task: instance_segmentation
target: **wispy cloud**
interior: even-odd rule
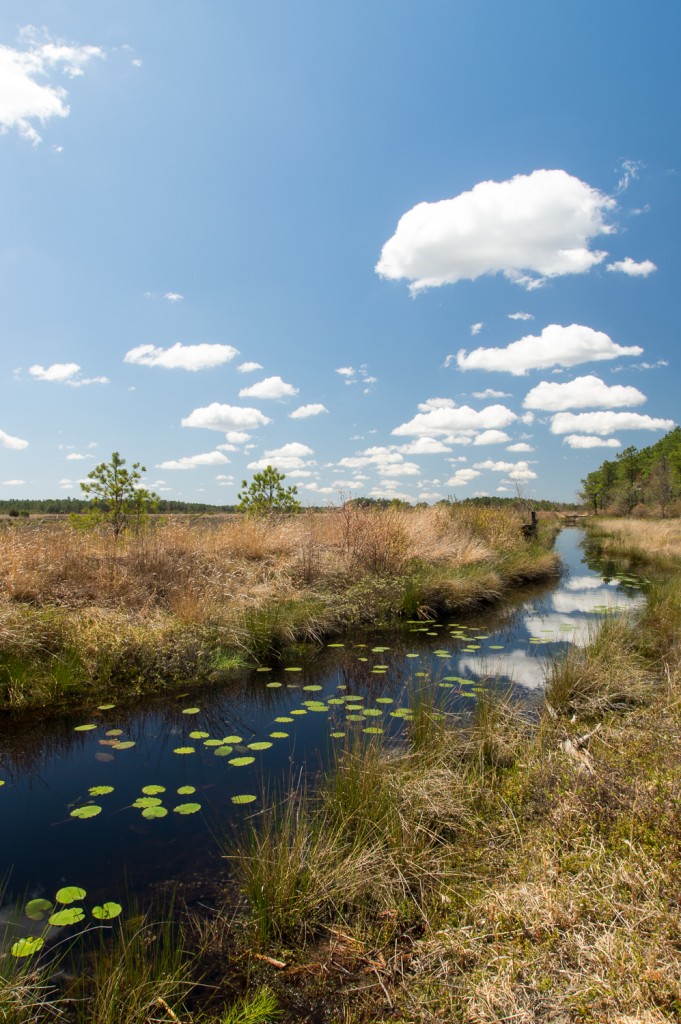
[[[289,413],[289,418],[298,419],[302,419],[316,416],[323,413],[327,413],[328,409],[321,403],[314,403],[301,406]]]
[[[34,379],[56,383],[63,383],[73,387],[78,387],[96,384],[109,384],[109,378],[102,376],[90,378],[82,377],[80,373],[81,368],[79,364],[73,363],[55,363],[47,367],[37,364],[30,366],[28,372]]]

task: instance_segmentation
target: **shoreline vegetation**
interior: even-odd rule
[[[166,929],[162,942],[146,941],[147,929],[155,936],[160,927],[137,921],[119,927],[76,986],[81,1002],[65,1003],[66,1018],[96,1024],[132,1024],[149,1019],[197,1024],[266,1024],[271,1021],[368,1024],[401,1020],[426,1024],[496,1024],[500,1021],[603,1024],[662,1024],[681,1017],[681,593],[678,562],[674,571],[650,584],[647,605],[630,616],[605,618],[590,643],[549,666],[544,708],[531,714],[508,697],[482,695],[470,719],[450,722],[437,713],[428,682],[412,702],[413,719],[403,745],[350,737],[334,768],[312,793],[299,786],[268,812],[252,817],[251,829],[225,842],[224,904],[182,914],[172,937]],[[46,974],[28,964],[20,983],[0,982],[0,1009],[19,1007],[7,1020],[20,1024],[44,1019]],[[642,556],[651,524],[640,523],[638,547],[629,535],[629,548]]]
[[[65,522],[8,521],[0,525],[0,709],[57,708],[111,696],[132,697],[222,680],[230,669],[276,658],[293,643],[327,639],[349,630],[393,625],[402,618],[433,616],[498,601],[512,586],[557,575],[560,566],[551,546],[558,528],[556,516],[540,513],[538,535],[528,540],[522,536],[523,514],[521,509],[456,505],[427,508],[365,508],[349,503],[339,508],[290,516],[216,516],[194,522],[169,517],[116,540],[105,527],[82,531]]]

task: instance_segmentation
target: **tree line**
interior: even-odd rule
[[[605,460],[598,469],[588,474],[582,481],[580,496],[593,512],[606,511],[621,515],[645,511],[657,513],[664,517],[681,511],[681,427],[676,427],[652,446],[640,449],[632,445],[619,452],[614,460]]]

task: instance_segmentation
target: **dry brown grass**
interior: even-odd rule
[[[599,543],[606,553],[614,555],[634,555],[640,557],[677,563],[681,560],[681,519],[652,520],[600,518],[592,524],[599,535]]]

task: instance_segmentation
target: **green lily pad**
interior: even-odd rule
[[[230,735],[223,737],[222,742],[224,744],[238,744],[242,742],[242,737],[237,735]]]
[[[261,667],[263,666],[256,668],[256,672],[261,673],[268,673],[274,670],[271,669],[273,668],[267,667]]]
[[[12,956],[19,958],[27,957],[32,955],[39,951],[44,945],[45,940],[41,937],[28,936],[17,941],[10,948],[10,952]]]
[[[346,645],[342,643],[331,643],[326,645],[329,648],[342,648]]]
[[[160,806],[162,802],[160,798],[152,796],[142,796],[144,797],[139,797],[133,802],[131,806],[138,809],[143,809],[158,806]]]
[[[345,733],[340,731],[334,731],[329,734],[331,737],[335,739],[342,738],[345,736]]]
[[[196,787],[189,785],[178,787],[177,792],[180,795],[190,795],[196,792]]]
[[[204,746],[209,747],[220,747],[224,745],[223,741],[215,738],[214,738],[204,740]]]
[[[154,805],[152,806],[144,807],[142,810],[142,816],[150,820],[167,816],[168,812],[167,808],[159,805]]]
[[[120,741],[113,744],[113,749],[120,750],[130,749],[136,745],[134,741],[126,740],[128,741]]]
[[[410,653],[406,654],[406,657],[412,659],[421,657],[420,656],[420,655],[416,653]]]
[[[92,723],[88,724],[85,724],[74,727],[74,731],[84,732],[93,730],[97,728],[97,725]]]
[[[103,920],[109,920],[118,917],[122,912],[122,906],[115,902],[108,902],[101,905],[99,905],[92,908],[92,914],[96,919]]]
[[[364,708],[362,711],[362,715],[368,717],[374,717],[379,716],[383,713],[380,709],[372,708]]]
[[[106,731],[104,736],[111,737],[118,737],[124,734],[122,729],[115,728]]]
[[[147,785],[142,788],[142,792],[147,796],[153,797],[166,791],[166,787],[159,785],[153,784],[151,785]]]
[[[351,713],[346,716],[346,721],[354,721],[352,722],[364,721],[363,715],[359,714]]]
[[[293,719],[289,716],[280,716],[273,719],[277,723],[288,723],[293,721]]]
[[[273,681],[266,684],[267,688],[280,688],[284,685],[280,682],[276,681]]]
[[[173,753],[180,755],[189,755],[195,753],[195,748],[193,747],[186,746],[182,747],[174,748]]]
[[[291,711],[291,715],[300,716],[300,715],[304,715],[307,713],[306,709],[295,709]]]
[[[227,756],[233,752],[233,746],[227,744],[223,744],[214,750],[214,756],[222,757]]]
[[[114,787],[109,785],[97,785],[89,788],[88,792],[90,796],[97,796],[108,795],[114,791]]]
[[[295,666],[285,667],[284,670],[286,672],[301,672],[303,668]]]
[[[376,703],[386,704],[390,704],[394,703],[393,698],[387,697],[378,697],[380,698],[376,698]]]
[[[281,731],[276,731],[269,734],[271,738],[277,739],[282,738],[288,738],[289,734],[285,732]]]
[[[196,730],[189,733],[189,737],[192,739],[204,739],[208,738],[210,734],[208,732]]]
[[[383,734],[384,730],[380,727],[374,727],[370,726],[365,728],[361,731],[368,734]]]
[[[70,908],[58,911],[49,917],[48,922],[51,926],[61,927],[80,923],[85,917],[84,910],[80,907],[70,907]]]
[[[70,813],[71,817],[82,819],[88,819],[96,816],[100,814],[102,810],[101,806],[89,804],[74,809]]]
[[[320,685],[316,684],[311,684],[303,686],[303,690],[309,692],[320,691],[324,688]]]
[[[195,707],[191,707],[182,710],[182,713],[186,715],[194,715],[200,713],[200,708]]]
[[[108,704],[103,704],[98,706],[98,710],[108,710],[112,709],[116,707],[116,705],[112,703]]]
[[[257,799],[255,795],[249,794],[242,794],[242,795],[231,796],[231,802],[236,805],[240,805],[249,804],[253,802]]]
[[[53,907],[53,903],[45,899],[37,898],[29,901],[26,905],[25,913],[28,918],[35,921],[40,921],[44,919],[46,913],[52,912]]]
[[[183,815],[188,815],[196,813],[201,809],[201,805],[198,803],[185,803],[179,805],[174,808],[174,812]]]
[[[249,749],[259,751],[271,748],[274,745],[268,741],[258,741],[247,744]]]
[[[255,757],[244,756],[231,759],[228,763],[236,767],[245,766],[250,764],[255,761]]]
[[[56,902],[66,905],[76,902],[85,898],[87,894],[83,888],[75,886],[67,886],[58,890],[55,896]]]

